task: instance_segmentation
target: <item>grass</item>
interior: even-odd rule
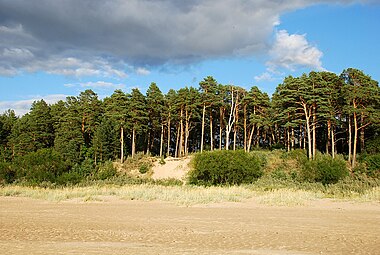
[[[166,186],[150,184],[145,184],[118,186],[106,184],[105,185],[81,187],[77,186],[71,187],[45,188],[11,185],[0,187],[0,196],[9,196],[26,197],[56,202],[75,199],[83,202],[100,201],[104,201],[106,197],[110,196],[125,200],[156,201],[160,201],[171,202],[183,206],[190,206],[198,204],[206,204],[226,202],[240,202],[250,199],[255,199],[258,203],[275,206],[302,206],[307,205],[312,201],[324,198],[331,198],[362,202],[371,201],[380,202],[380,187],[375,187],[369,188],[360,193],[356,192],[337,193],[333,186],[322,191],[318,188],[312,188],[308,187],[304,188],[284,187],[265,189],[261,186],[248,185],[244,186],[218,187],[184,186]]]
[[[144,184],[139,185],[117,186],[100,186],[78,187],[54,188],[46,188],[19,186],[11,185],[0,188],[0,196],[12,196],[27,197],[52,201],[61,201],[73,199],[79,199],[83,201],[98,201],[107,196],[114,196],[121,199],[130,200],[152,201],[156,200],[161,201],[173,202],[178,205],[183,205],[188,206],[198,204],[204,204],[224,202],[239,202],[244,200],[253,196],[253,194],[249,189],[242,187],[206,187],[178,186],[167,186]]]

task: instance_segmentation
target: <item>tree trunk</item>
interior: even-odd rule
[[[313,108],[313,127],[312,131],[313,137],[313,148],[312,146],[313,150],[312,152],[313,154],[313,159],[315,159],[316,155],[316,127],[317,123],[316,118],[316,109],[314,105]]]
[[[125,128],[121,127],[120,136],[120,141],[121,145],[120,143],[121,149],[121,154],[120,158],[122,164],[123,163],[124,155],[124,129]]]
[[[247,151],[247,106],[245,103],[244,106],[243,110],[244,116],[244,150]]]
[[[302,105],[306,121],[307,138],[308,140],[308,158],[310,159],[314,158],[312,156],[312,147],[310,123],[310,118],[312,114],[312,109],[308,109],[306,103],[302,103]]]
[[[236,103],[235,111],[236,121],[234,123],[234,139],[233,150],[236,150],[237,134],[238,130],[238,126],[237,126],[239,114],[238,115],[239,108],[237,104],[237,100]]]
[[[229,150],[229,133],[227,129],[227,126],[226,128],[226,134],[225,149],[228,150]]]
[[[295,144],[295,140],[294,127],[291,127],[291,150],[294,150]]]
[[[182,157],[183,153],[183,139],[184,135],[183,126],[183,109],[181,106],[180,115],[180,133],[179,150],[179,157]]]
[[[351,165],[352,161],[352,127],[351,118],[349,115],[348,130],[349,136],[348,138],[349,156],[348,160]]]
[[[255,130],[255,126],[253,125],[249,136],[248,143],[247,151],[249,152],[251,147],[253,136]]]
[[[210,150],[212,151],[214,150],[213,137],[213,122],[212,113],[212,109],[210,109]]]
[[[334,125],[331,130],[331,149],[332,157],[335,158],[335,130],[334,132],[335,128]]]
[[[177,124],[177,128],[176,143],[175,152],[175,156],[177,159],[179,155],[178,154],[179,148],[180,132],[180,126],[181,125]]]
[[[165,124],[161,123],[161,130],[160,145],[160,157],[164,156],[163,155],[163,145],[164,129],[164,125]]]
[[[189,125],[190,120],[190,116],[187,109],[186,108],[185,115],[185,134],[184,151],[184,155],[187,156],[188,154],[188,141],[190,130],[190,123]]]
[[[356,164],[356,156],[357,150],[358,134],[358,130],[357,115],[355,111],[354,114],[354,134],[353,151],[352,164],[352,168],[354,168]]]
[[[360,152],[362,153],[364,151],[365,147],[365,135],[364,124],[364,120],[363,113],[361,113],[361,127],[364,127],[360,129]]]
[[[289,127],[287,127],[287,150],[289,153],[290,149],[290,136]]]
[[[306,125],[307,131],[308,147],[308,155],[309,159],[312,159],[312,147],[311,134],[310,125],[309,121],[310,117],[306,117]]]
[[[171,132],[171,127],[170,112],[169,114],[167,128],[168,135],[167,140],[168,138],[167,145],[167,156],[171,155],[170,154],[170,148]]]
[[[220,111],[220,117],[219,121],[220,125],[219,130],[219,150],[223,149],[222,148],[222,141],[223,125],[223,120],[224,118],[223,109],[221,106]]]
[[[133,128],[132,133],[132,153],[131,157],[134,158],[135,152],[135,128]]]
[[[146,154],[148,155],[150,151],[151,143],[151,130],[149,130],[147,136],[148,142],[147,140],[147,145]]]
[[[204,102],[203,106],[202,115],[202,120],[201,135],[201,139],[200,150],[202,154],[203,151],[204,135],[205,123],[205,112],[206,106]]]
[[[328,120],[327,123],[327,134],[326,149],[326,154],[330,154],[329,153],[331,142],[331,120]]]

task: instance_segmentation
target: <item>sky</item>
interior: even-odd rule
[[[219,83],[236,85],[249,89],[254,86],[271,95],[287,75],[297,76],[312,71],[328,71],[340,74],[344,69],[352,67],[363,71],[374,79],[380,81],[380,0],[364,1],[284,0],[128,0],[80,0],[0,0],[0,113],[13,108],[19,116],[27,113],[33,101],[42,99],[51,104],[70,96],[77,96],[82,90],[91,89],[101,98],[111,95],[116,88],[128,92],[133,88],[139,88],[144,94],[151,82],[155,82],[163,92],[188,86],[198,87],[204,77],[213,76]]]

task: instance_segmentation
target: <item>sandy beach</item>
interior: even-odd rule
[[[177,206],[170,203],[156,201],[148,202],[120,200],[112,197],[104,202],[80,202],[76,201],[52,202],[27,198],[7,197],[0,197],[0,253],[5,254],[380,254],[380,204],[370,203],[333,202],[325,199],[314,202],[308,206],[288,207],[276,207],[257,204],[254,200],[241,203],[227,203],[185,207]]]

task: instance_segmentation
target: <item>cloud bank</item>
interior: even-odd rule
[[[87,0],[58,0],[54,1],[48,0],[0,0],[0,75],[15,75],[21,72],[30,72],[43,71],[49,73],[73,76],[98,76],[127,77],[128,73],[133,72],[143,75],[149,74],[149,68],[165,65],[184,65],[208,59],[228,57],[253,56],[267,52],[270,47],[267,43],[282,13],[319,3],[350,3],[359,1],[277,0],[190,0],[186,1],[170,0],[111,0],[107,1]],[[293,56],[284,59],[283,50],[288,49],[279,41],[271,51],[273,59],[271,64],[291,68],[295,66],[292,61],[298,64],[321,66],[319,62],[314,62],[319,53],[317,49],[304,47],[301,51],[291,48]],[[299,41],[302,48],[302,38],[280,32],[278,39]],[[311,56],[303,64],[300,58],[305,55]]]
[[[47,103],[49,104],[53,104],[61,100],[65,100],[68,95],[60,94],[52,94],[54,95],[39,96],[35,96],[32,98],[23,100],[15,101],[0,101],[0,115],[9,109],[13,109],[17,115],[21,116],[29,112],[31,106],[33,102],[38,101],[42,99]]]

